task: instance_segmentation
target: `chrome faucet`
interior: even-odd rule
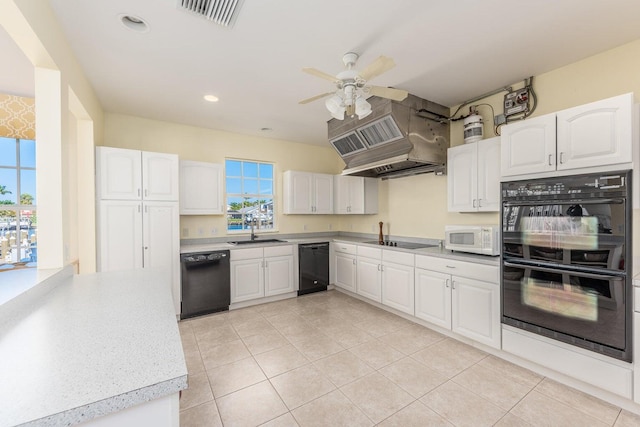
[[[256,236],[254,230],[254,224],[255,218],[252,218],[251,223],[251,233],[250,240],[252,241],[258,238],[260,236]]]

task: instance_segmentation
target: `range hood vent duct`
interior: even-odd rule
[[[177,7],[205,18],[225,27],[232,27],[235,21],[244,0],[177,0]]]
[[[333,119],[328,122],[329,141],[345,162],[346,166],[342,174],[369,177],[377,177],[385,179],[431,172],[443,173],[446,165],[446,151],[449,146],[449,121],[440,119],[435,121],[417,113],[429,112],[438,117],[447,117],[449,112],[447,107],[410,95],[404,101],[398,102],[374,96],[369,98],[373,113],[364,120],[359,120],[355,117],[348,117],[343,121]]]

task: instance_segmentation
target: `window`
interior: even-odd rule
[[[16,265],[34,266],[37,259],[37,233],[35,141],[10,138],[0,138],[0,271]]]
[[[227,230],[231,232],[247,230],[253,225],[256,230],[275,230],[274,215],[274,197],[273,193],[274,173],[273,164],[238,160],[226,160],[225,166],[226,174],[227,220]]]

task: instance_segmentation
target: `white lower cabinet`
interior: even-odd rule
[[[293,245],[259,248],[235,249],[231,251],[230,258],[231,280],[231,304],[295,291]]]
[[[415,268],[415,316],[421,319],[447,329],[451,329],[451,304],[450,275],[420,268]]]
[[[264,297],[264,286],[263,257],[252,259],[233,260],[235,249],[231,253],[231,259],[230,263],[231,271],[231,303],[239,302]]]
[[[334,285],[354,293],[356,292],[356,272],[357,268],[356,255],[356,245],[337,242],[332,243],[334,256],[332,261],[335,277]]]
[[[414,315],[414,268],[415,258],[413,254],[388,250],[382,250],[382,304],[411,315]]]
[[[492,347],[501,348],[499,271],[497,267],[441,258],[416,255],[415,316],[429,322]]]
[[[264,261],[264,288],[265,296],[271,296],[295,291],[294,290],[294,262],[293,255],[287,255],[283,256],[265,256]]]
[[[371,258],[358,256],[357,259],[356,284],[357,282],[356,293],[379,303],[381,303],[381,286],[382,280],[381,273],[381,258]]]
[[[366,246],[357,246],[356,292],[360,295],[411,315],[414,315],[414,254]]]

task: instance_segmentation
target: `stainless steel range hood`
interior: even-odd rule
[[[447,107],[410,95],[404,101],[398,102],[374,96],[367,99],[372,107],[372,114],[362,120],[348,117],[343,121],[332,119],[328,122],[329,141],[347,165],[341,174],[371,177],[390,178],[444,170],[446,161],[446,151],[449,146],[449,123],[447,119],[449,112]]]

